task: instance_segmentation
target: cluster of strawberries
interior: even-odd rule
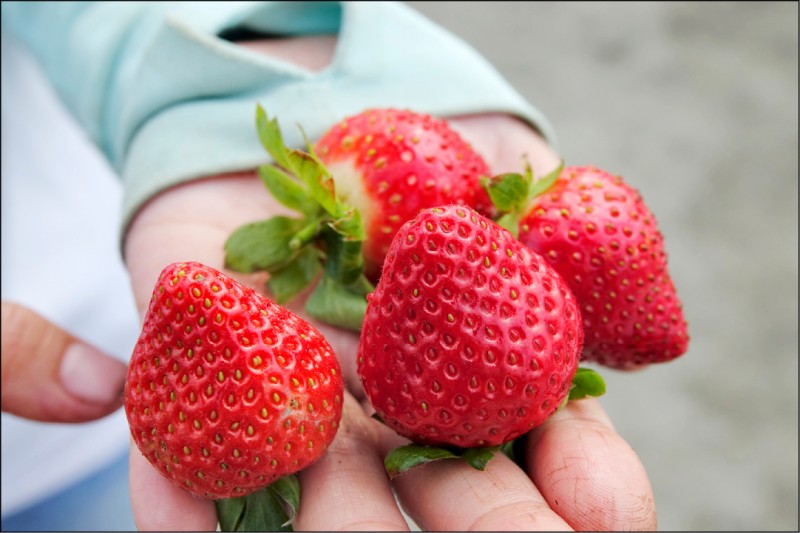
[[[217,500],[247,495],[304,468],[321,456],[335,435],[342,410],[343,381],[335,353],[317,329],[281,306],[313,283],[306,310],[320,321],[361,332],[356,368],[378,419],[420,447],[440,447],[457,454],[503,446],[542,423],[569,399],[603,393],[602,380],[578,364],[585,361],[623,370],[669,361],[685,353],[688,342],[687,326],[668,269],[663,240],[655,219],[637,191],[617,176],[596,168],[561,166],[549,175],[535,179],[530,169],[493,177],[485,161],[443,120],[407,110],[373,109],[341,121],[305,151],[286,148],[277,123],[257,107],[258,136],[274,162],[259,169],[264,184],[280,202],[298,212],[298,217],[277,216],[240,227],[226,242],[226,268],[242,272],[268,271],[267,298],[209,266],[190,262],[166,266],[157,283],[129,369],[124,403],[133,438],[145,456],[166,476],[195,494]]]

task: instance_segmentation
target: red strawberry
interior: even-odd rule
[[[274,161],[259,168],[260,176],[271,193],[279,202],[297,212],[298,217],[278,216],[242,225],[225,241],[226,267],[239,272],[267,271],[270,275],[266,288],[278,304],[289,301],[311,284],[317,283],[306,302],[306,312],[317,319],[341,327],[360,330],[366,304],[365,295],[372,290],[392,238],[399,227],[423,208],[446,204],[464,204],[482,212],[495,211],[479,179],[489,175],[485,161],[443,120],[406,110],[372,109],[347,118],[332,128],[307,152],[288,148],[285,144],[277,120],[268,118],[263,108],[257,106],[256,121],[259,139]]]
[[[556,410],[567,397],[577,367],[583,336],[577,304],[563,280],[544,260],[513,238],[508,231],[468,207],[451,205],[424,210],[400,228],[393,241],[375,291],[370,294],[358,350],[357,369],[370,402],[387,425],[418,444],[449,445],[464,448],[493,446],[510,441],[540,424]]]
[[[445,121],[426,114],[389,108],[385,109],[370,109],[345,119],[331,129],[317,142],[315,150],[334,178],[337,195],[345,202],[359,209],[366,228],[365,257],[365,271],[371,279],[376,280],[393,236],[402,224],[416,215],[421,209],[446,204],[465,204],[485,214],[492,204],[480,184],[480,177],[489,175],[489,169],[480,155]]]
[[[681,304],[668,271],[663,239],[653,215],[638,192],[617,176],[593,167],[565,167],[552,186],[530,203],[528,209],[520,218],[519,239],[546,259],[566,280],[580,305],[585,333],[583,359],[618,368],[629,368],[672,360],[687,351],[689,338]]]
[[[342,410],[343,384],[339,364],[326,340],[310,324],[219,271],[195,262],[175,263],[164,268],[156,284],[144,323],[130,362],[125,389],[125,409],[133,439],[141,451],[160,472],[182,488],[202,497],[217,499],[242,496],[266,486],[282,476],[300,471],[321,456],[336,434]]]

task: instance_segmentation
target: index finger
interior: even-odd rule
[[[568,402],[567,406],[529,434],[525,446],[526,467],[530,476],[551,508],[576,530],[656,530],[657,522],[653,493],[648,476],[635,451],[615,430],[597,399],[583,399]]]

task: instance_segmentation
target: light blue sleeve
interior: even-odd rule
[[[370,107],[404,107],[444,117],[475,112],[504,112],[523,118],[555,145],[555,133],[546,118],[526,100],[473,48],[404,4],[394,2],[2,2],[3,26],[31,48],[62,100],[124,180],[123,232],[137,210],[150,198],[168,187],[204,176],[253,168],[269,160],[255,135],[254,115],[257,101],[284,125],[300,123],[311,140],[342,118]],[[219,37],[222,31],[241,27],[268,34],[339,34],[332,63],[321,72],[313,72],[251,51]],[[288,145],[301,146],[303,142],[299,128],[283,127]]]

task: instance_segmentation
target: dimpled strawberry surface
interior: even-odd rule
[[[376,290],[370,295],[359,346],[357,368],[367,395],[378,414],[387,425],[416,443],[467,448],[497,445],[512,440],[545,421],[566,399],[578,362],[583,336],[580,313],[570,289],[548,263],[516,240],[506,230],[468,207],[451,205],[424,210],[401,228],[393,240]]]
[[[133,439],[146,458],[166,477],[197,496],[215,499],[242,496],[262,488],[282,476],[302,470],[321,456],[336,434],[342,410],[343,384],[339,364],[328,343],[313,326],[266,298],[219,271],[199,263],[191,262],[168,265],[159,276],[129,368],[125,389],[125,409]]]

